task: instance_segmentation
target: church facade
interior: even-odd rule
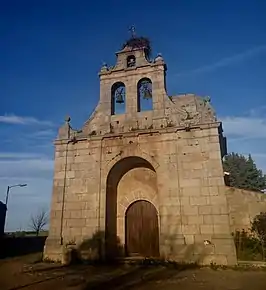
[[[230,207],[227,201],[222,163],[222,159],[226,152],[226,143],[222,130],[222,124],[217,120],[215,112],[210,103],[210,99],[191,94],[168,96],[166,89],[166,64],[162,56],[158,54],[155,59],[150,59],[150,44],[146,38],[132,37],[116,55],[116,64],[111,67],[104,64],[99,74],[100,80],[100,98],[96,108],[81,130],[72,130],[69,117],[60,129],[55,144],[55,164],[50,226],[44,252],[45,257],[55,260],[61,259],[64,247],[71,245],[79,249],[86,240],[90,246],[95,237],[97,246],[91,247],[91,255],[100,255],[104,257],[119,256],[130,257],[135,256],[152,257],[205,264],[213,263],[231,265],[236,264],[236,253],[231,231]]]

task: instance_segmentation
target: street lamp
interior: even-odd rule
[[[28,185],[26,184],[15,184],[17,185],[12,185],[7,187],[6,197],[5,206],[6,204],[6,208],[7,210],[7,206],[9,194],[11,188],[16,187],[24,187]]]

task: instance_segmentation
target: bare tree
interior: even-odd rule
[[[48,222],[48,212],[44,209],[40,209],[35,215],[31,215],[30,222],[29,226],[30,226],[31,229],[35,231],[37,236],[38,236],[40,232],[43,228]]]

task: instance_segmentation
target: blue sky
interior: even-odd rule
[[[210,96],[220,119],[224,122],[224,131],[228,138],[229,151],[235,151],[245,154],[251,153],[259,167],[266,171],[266,1],[261,0],[227,1],[198,1],[186,0],[145,2],[137,0],[130,2],[123,1],[43,0],[2,0],[0,12],[0,135],[0,199],[4,201],[7,184],[28,183],[26,188],[13,188],[10,195],[7,225],[8,230],[28,229],[30,215],[43,207],[49,208],[52,186],[53,164],[53,148],[52,141],[66,114],[71,115],[73,127],[81,127],[97,104],[99,96],[99,80],[97,74],[103,62],[114,65],[115,53],[129,36],[128,27],[134,23],[138,35],[148,36],[151,40],[154,54],[161,52],[168,66],[167,81],[168,94],[191,93]]]

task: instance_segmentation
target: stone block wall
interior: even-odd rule
[[[248,231],[250,229],[251,223],[255,216],[261,212],[266,212],[266,194],[258,192],[251,191],[245,190],[229,187],[225,187],[225,192],[228,204],[230,221],[230,227],[232,232],[243,229]]]
[[[217,120],[209,99],[199,97],[192,94],[171,97],[167,95],[165,83],[166,65],[162,57],[158,56],[152,61],[146,59],[144,47],[126,47],[118,53],[116,66],[103,66],[100,72],[100,100],[92,115],[80,131],[72,130],[68,118],[65,125],[60,128],[58,138],[55,142],[55,166],[50,228],[49,236],[46,242],[45,253],[47,257],[60,257],[60,249],[68,243],[80,243],[84,240],[89,239],[97,232],[105,232],[107,236],[113,237],[116,233],[123,244],[125,240],[124,220],[126,210],[133,201],[144,199],[153,204],[158,213],[160,254],[164,258],[205,263],[234,264],[236,260],[235,250],[230,232],[229,214],[225,192],[221,150],[221,125]],[[152,110],[138,112],[138,81],[144,78],[149,78],[152,84]],[[121,81],[125,86],[125,113],[120,115],[112,115],[112,86]],[[128,55],[134,54],[136,61],[136,67],[127,67],[125,62]],[[203,244],[205,240],[212,242],[207,246]]]
[[[136,200],[143,199],[150,201],[157,208],[160,228],[160,249],[162,257],[183,260],[198,261],[205,263],[212,261],[223,264],[232,263],[231,257],[234,250],[230,233],[227,203],[224,191],[223,176],[218,131],[218,127],[211,127],[198,130],[174,132],[169,129],[158,132],[142,134],[132,132],[122,137],[113,137],[101,139],[96,137],[89,139],[67,144],[63,141],[56,142],[55,163],[54,188],[52,204],[50,231],[47,246],[53,240],[65,244],[69,242],[81,243],[85,239],[89,239],[96,231],[106,231],[106,199],[107,191],[106,184],[109,172],[118,161],[130,156],[138,156],[148,161],[156,171],[143,168],[132,169],[125,174],[118,183],[117,192],[117,235],[124,244],[124,215],[127,207]],[[206,248],[203,240],[211,240],[213,245]]]
[[[196,130],[192,132],[184,132],[170,136],[177,141],[167,143],[165,139],[162,151],[169,153],[162,157],[160,165],[162,173],[162,180],[165,182],[160,183],[160,209],[161,231],[161,253],[169,258],[182,259],[207,263],[211,261],[224,264],[230,263],[234,263],[234,246],[231,239],[230,234],[228,211],[226,200],[224,193],[224,182],[222,176],[222,165],[218,139],[217,128],[211,128],[203,130]],[[203,246],[204,240],[208,240],[212,242],[212,246],[206,248]]]
[[[45,254],[49,253],[48,257],[52,256],[57,257],[56,260],[61,259],[62,250],[62,246],[71,243],[77,243],[81,241],[86,237],[91,237],[97,231],[99,210],[99,186],[100,162],[101,148],[97,140],[89,142],[85,141],[74,144],[66,140],[56,141],[55,148],[55,162],[53,190],[51,206],[49,236],[46,242]]]

